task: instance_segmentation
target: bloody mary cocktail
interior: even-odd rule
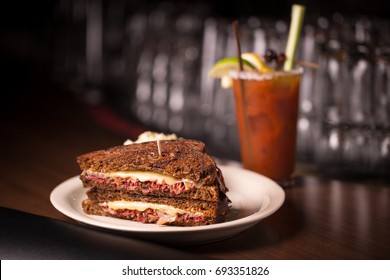
[[[286,72],[280,71],[262,74],[242,72],[236,72],[232,74],[233,80],[233,88],[235,99],[237,122],[239,133],[242,162],[245,168],[255,171],[283,184],[283,182],[289,181],[294,171],[295,163],[296,143],[299,91],[302,69],[297,69],[292,71]]]

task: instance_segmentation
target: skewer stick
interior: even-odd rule
[[[242,54],[241,49],[241,47],[239,37],[239,23],[237,20],[232,23],[232,26],[235,39],[237,49],[237,53],[239,62],[239,70],[242,71],[243,71],[243,63],[241,55]]]
[[[245,120],[243,125],[244,125],[245,132],[246,136],[244,139],[240,139],[240,141],[246,141],[245,145],[247,146],[249,150],[252,150],[252,147],[250,139],[251,135],[250,134],[251,132],[249,126],[249,120],[247,114],[246,116],[247,108],[248,104],[247,106],[246,92],[244,82],[241,77],[239,73],[238,77],[240,85],[241,94],[237,94],[237,100],[240,100],[239,104],[240,103],[242,107],[241,111]],[[232,23],[232,27],[236,44],[237,49],[237,53],[239,64],[239,72],[242,72],[244,70],[243,67],[243,61],[241,55],[242,54],[241,49],[239,31],[239,23],[237,20]]]

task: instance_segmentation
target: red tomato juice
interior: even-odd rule
[[[241,75],[233,79],[233,88],[235,99],[237,122],[239,133],[242,162],[245,168],[255,171],[272,179],[278,181],[283,181],[291,179],[295,165],[296,141],[299,94],[299,90],[302,70],[287,72],[275,72],[262,75],[246,77]]]

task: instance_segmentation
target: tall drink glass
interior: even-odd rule
[[[276,181],[283,186],[291,185],[295,164],[297,124],[300,81],[303,70],[299,68],[287,72],[279,71],[262,74],[258,74],[246,72],[236,72],[232,73],[233,83],[233,90],[235,99],[237,122],[239,134],[242,162],[245,168],[255,171]]]

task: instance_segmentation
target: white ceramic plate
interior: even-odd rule
[[[52,192],[50,196],[51,202],[56,209],[71,218],[86,224],[107,229],[125,232],[133,237],[151,240],[165,243],[188,244],[209,242],[227,238],[242,232],[258,223],[262,219],[274,213],[283,204],[285,197],[284,190],[273,181],[259,174],[234,166],[230,166],[220,165],[226,184],[229,189],[228,195],[232,203],[231,210],[227,217],[226,222],[212,225],[191,227],[178,227],[150,224],[146,224],[120,219],[85,214],[82,209],[81,204],[86,197],[85,191],[78,176],[68,179],[56,187]]]

